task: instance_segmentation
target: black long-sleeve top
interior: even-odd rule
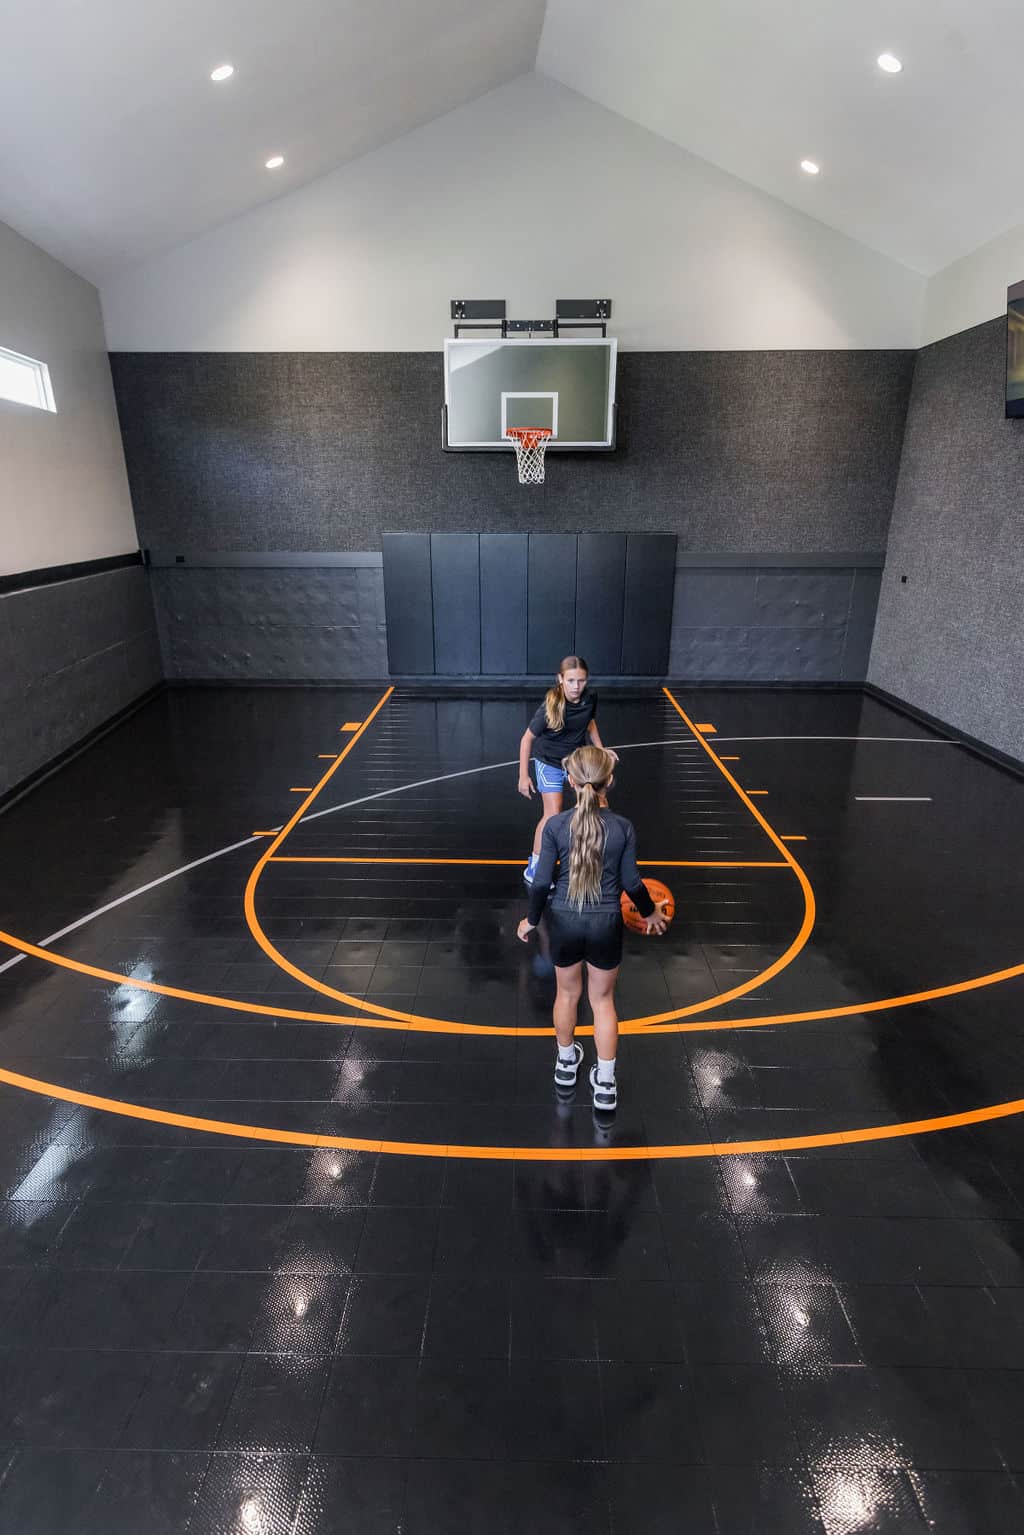
[[[621,893],[624,889],[644,918],[653,915],[656,907],[639,874],[637,865],[635,832],[631,822],[607,808],[601,808],[599,812],[605,831],[600,895],[598,899],[584,906],[583,911],[619,911]],[[553,817],[545,824],[540,852],[530,893],[528,918],[531,926],[537,925],[549,899],[553,909],[576,910],[568,898],[570,840],[573,811],[566,811]]]

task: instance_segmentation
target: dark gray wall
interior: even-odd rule
[[[921,349],[916,365],[869,673],[870,682],[1006,753],[1024,760],[1024,420],[1005,420],[1005,321],[1001,318]]]
[[[674,676],[744,680],[863,679],[873,583],[853,572],[859,557],[881,561],[894,491],[914,354],[904,351],[633,353],[619,357],[619,449],[608,455],[549,455],[545,485],[520,488],[510,455],[441,453],[442,358],[422,353],[113,354],[112,366],[140,541],[173,567],[153,574],[166,668],[170,677],[366,678],[387,675],[378,578],[362,575],[352,591],[316,570],[316,555],[377,552],[384,532],[673,532],[683,553],[745,556],[747,565],[724,580],[703,568],[678,581],[670,668]],[[259,554],[276,567],[273,575],[212,564]],[[777,571],[761,572],[782,556],[793,562],[784,592]],[[304,555],[302,567],[283,568],[280,552]]]
[[[147,572],[138,565],[0,596],[0,795],[5,793],[71,747],[162,680],[162,671]]]
[[[111,360],[140,544],[181,552],[251,550],[377,550],[382,531],[657,531],[677,533],[682,549],[795,553],[884,550],[914,355],[905,351],[777,352],[625,353],[619,367],[619,448],[608,455],[549,455],[546,485],[527,489],[518,486],[510,454],[443,454],[440,449],[441,365],[440,354],[357,353],[114,353]]]

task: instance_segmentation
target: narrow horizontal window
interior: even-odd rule
[[[54,412],[56,408],[48,368],[44,363],[0,347],[0,398]]]

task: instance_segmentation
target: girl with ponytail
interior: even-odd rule
[[[543,812],[535,832],[533,848],[523,876],[527,884],[533,884],[545,824],[562,810],[565,773],[562,766],[564,758],[588,741],[600,749],[602,745],[596,722],[597,695],[587,687],[588,671],[586,661],[572,654],[561,661],[555,683],[547,692],[544,702],[536,711],[520,741],[518,792],[528,799],[536,792],[541,793]],[[536,791],[530,777],[529,765],[532,756],[536,778]]]
[[[548,905],[548,930],[557,986],[553,1020],[558,1043],[554,1082],[559,1089],[573,1090],[584,1051],[574,1037],[585,968],[598,1059],[589,1074],[594,1110],[611,1112],[617,1105],[616,1068],[618,1025],[614,993],[622,953],[623,931],[620,897],[624,889],[645,918],[648,933],[663,934],[667,923],[639,877],[633,824],[610,810],[607,799],[617,758],[599,746],[582,746],[566,757],[563,768],[576,795],[576,809],[549,817],[544,824],[539,858],[531,889],[528,914],[519,925],[517,935],[525,943]]]

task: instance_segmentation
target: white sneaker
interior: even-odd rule
[[[595,1110],[608,1113],[614,1112],[617,1106],[617,1086],[614,1078],[610,1083],[599,1081],[597,1077],[597,1068],[596,1063],[590,1070],[589,1078],[592,1096],[592,1103]]]
[[[577,1040],[573,1042],[574,1058],[571,1062],[563,1060],[561,1056],[556,1056],[554,1079],[557,1087],[564,1090],[573,1089],[576,1085],[579,1065],[583,1062],[584,1050]]]

